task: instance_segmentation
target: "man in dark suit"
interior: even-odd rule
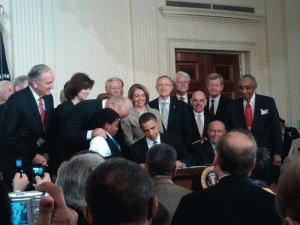
[[[83,101],[75,106],[69,118],[66,122],[59,138],[59,144],[62,148],[60,153],[63,160],[67,160],[74,154],[79,151],[89,149],[90,142],[93,137],[98,136],[105,137],[105,131],[100,128],[89,127],[89,121],[95,113],[99,111],[103,108],[110,108],[117,112],[122,119],[127,116],[132,106],[132,102],[127,97],[115,96],[105,101],[104,107],[102,104],[102,100],[95,100],[97,99]],[[118,132],[115,137],[115,138],[121,146],[121,149],[126,148],[124,140],[122,131],[119,126]]]
[[[224,87],[224,82],[223,78],[220,74],[216,73],[212,73],[207,77],[206,84],[208,95],[208,103],[205,109],[206,113],[209,113],[211,117],[215,120],[219,120],[223,122],[225,121],[226,111],[228,106],[232,101],[233,100],[227,98],[222,95],[221,94],[222,91]]]
[[[171,146],[176,150],[178,159],[183,161],[189,164],[189,154],[176,135],[167,133],[160,133],[159,130],[160,123],[154,114],[150,113],[145,113],[140,116],[139,120],[139,124],[141,129],[146,136],[132,145],[130,147],[131,158],[130,159],[138,163],[145,163],[148,150],[154,145],[163,143],[167,144]]]
[[[216,145],[222,136],[225,135],[226,131],[224,123],[220,121],[217,120],[212,122],[208,125],[207,134],[208,132],[208,140],[202,143],[198,142],[194,144],[193,143],[192,150],[191,150],[196,157],[196,166],[203,166],[212,164],[215,156],[215,151]]]
[[[51,69],[45,65],[41,64],[35,66],[30,70],[28,75],[29,83],[28,87],[11,95],[7,102],[3,113],[1,126],[2,143],[1,156],[1,169],[8,183],[12,179],[15,172],[16,159],[22,158],[23,169],[26,174],[30,173],[32,164],[38,164],[47,165],[47,161],[48,159],[41,148],[43,143],[45,142],[46,136],[53,110],[53,98],[50,92],[54,85],[54,75]]]
[[[159,93],[159,97],[149,103],[149,107],[159,110],[161,116],[163,127],[164,133],[169,133],[176,134],[180,139],[185,146],[186,146],[192,143],[192,138],[191,140],[192,132],[192,126],[191,119],[188,107],[189,106],[185,103],[176,99],[176,98],[170,96],[173,88],[173,82],[170,77],[166,76],[160,76],[157,80],[156,85],[156,89]]]
[[[192,108],[191,113],[192,127],[193,125],[192,143],[199,142],[199,141],[203,143],[207,138],[208,137],[207,132],[207,128],[211,121],[212,123],[212,118],[208,115],[210,114],[204,111],[205,107],[207,104],[207,100],[205,94],[201,91],[197,91],[195,92],[194,92],[190,101],[191,107]]]
[[[250,130],[255,138],[257,142],[258,147],[262,147],[267,148],[272,158],[273,165],[280,165],[281,161],[282,139],[279,117],[275,102],[273,98],[266,96],[256,94],[257,83],[255,78],[251,75],[243,75],[239,81],[239,90],[242,96],[242,98],[234,103],[228,110],[228,114],[227,118],[226,125],[229,130],[233,128],[244,128]]]
[[[276,211],[275,204],[275,195],[274,195],[251,183],[248,178],[249,174],[255,165],[257,145],[253,136],[249,133],[236,131],[225,134],[220,140],[216,148],[216,154],[214,162],[214,170],[218,178],[218,183],[214,186],[208,188],[198,193],[192,193],[183,197],[173,218],[172,225],[183,224],[194,224],[196,220],[200,224],[252,224],[281,224],[281,220]]]
[[[300,137],[300,136],[296,128],[292,127],[286,127],[285,120],[284,120],[280,118],[280,125],[282,133],[282,142],[283,140],[282,149],[282,160],[284,160],[287,156],[289,153],[291,146],[293,140]]]
[[[189,85],[190,81],[190,75],[182,71],[180,71],[176,73],[175,84],[175,97],[179,100],[184,102],[188,104],[190,104],[190,102],[191,94],[188,94]]]

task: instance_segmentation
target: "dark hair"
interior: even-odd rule
[[[255,164],[257,147],[254,137],[249,132],[240,130],[238,131],[232,131],[224,135],[216,145],[216,151],[218,155],[218,160],[220,167],[223,172],[245,176],[248,176]],[[238,134],[242,140],[233,142],[231,139]]]
[[[35,81],[39,81],[41,80],[41,76],[42,74],[51,70],[47,65],[43,64],[39,64],[34,66],[33,66],[29,72],[27,76],[28,78],[28,84],[29,82],[30,86],[32,86],[32,82]]]
[[[257,88],[257,82],[255,77],[251,75],[244,75],[240,77],[238,84],[239,84],[241,80],[250,79],[251,80],[253,84],[253,88]]]
[[[105,219],[106,223],[110,225],[119,224],[125,222],[135,222],[138,224],[146,221],[149,208],[149,201],[152,196],[153,186],[150,176],[136,163],[122,158],[113,158],[104,162],[94,170],[87,180],[85,193],[88,206],[89,206],[95,222],[95,224],[101,224]]]
[[[142,114],[139,119],[139,125],[140,127],[145,123],[151,120],[153,120],[157,121],[157,117],[152,113],[148,112],[143,114]]]
[[[114,123],[117,119],[120,119],[120,117],[118,113],[112,109],[108,108],[104,108],[106,109],[101,109],[101,110],[93,114],[93,115],[87,123],[88,123],[92,130],[93,129],[98,128],[98,127],[102,128],[106,123],[110,124]]]
[[[100,93],[97,97],[98,100],[107,99],[111,99],[109,98],[113,97],[113,95],[109,93]]]
[[[170,176],[171,176],[174,170],[176,164],[177,154],[174,148],[169,145],[165,144],[157,144],[149,149],[147,154],[146,161],[146,162],[148,166],[148,171],[151,176],[161,175]]]
[[[149,93],[146,87],[140,84],[133,84],[128,91],[128,97],[131,101],[133,99],[133,95],[136,90],[138,90],[138,89],[143,91],[146,97],[146,103],[144,104],[148,104],[149,102]]]
[[[80,91],[85,89],[89,89],[93,87],[94,83],[94,81],[90,79],[88,75],[84,73],[75,73],[69,81],[65,89],[65,97],[70,100],[75,98]]]
[[[250,177],[253,179],[255,179],[262,180],[267,182],[270,168],[271,168],[271,163],[269,153],[267,149],[261,147],[257,149],[257,153],[255,166]]]

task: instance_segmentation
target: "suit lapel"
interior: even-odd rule
[[[253,128],[256,123],[256,122],[260,116],[260,112],[262,107],[261,104],[261,100],[260,95],[256,94],[255,98],[254,117],[253,119],[252,130]]]
[[[176,121],[176,110],[177,106],[176,102],[177,100],[171,97],[170,100],[169,116],[168,119],[168,126],[167,130],[170,129],[170,125]]]

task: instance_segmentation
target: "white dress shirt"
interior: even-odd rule
[[[33,95],[37,105],[37,106],[39,110],[39,101],[40,97],[36,92],[30,85],[29,87]],[[45,104],[44,99],[42,100],[44,109],[45,111]]]
[[[108,157],[112,155],[110,148],[107,143],[105,139],[103,137],[97,136],[93,138],[90,143],[90,147],[89,150],[94,151],[98,153],[103,157]],[[112,138],[111,135],[106,132],[106,135]]]
[[[154,142],[153,144],[154,141],[146,137],[146,141],[148,146],[148,150],[149,149],[154,146]],[[154,140],[158,143],[156,144],[161,144],[160,134],[158,134],[158,136],[156,140]]]
[[[183,101],[188,104],[188,95],[186,92],[186,94],[182,96],[178,94],[176,94],[176,96],[180,101],[181,96],[182,97],[185,99]]]

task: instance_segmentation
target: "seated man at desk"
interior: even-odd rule
[[[194,143],[192,147],[192,151],[196,157],[196,166],[202,166],[212,164],[214,159],[215,153],[215,145],[226,132],[225,126],[223,122],[217,120],[212,122],[208,125],[208,140],[203,143],[201,142]]]
[[[163,143],[167,144],[171,146],[176,150],[177,154],[177,159],[182,161],[189,165],[189,160],[191,160],[191,157],[184,146],[180,141],[180,140],[176,135],[167,133],[160,133],[159,130],[160,122],[153,113],[145,113],[139,117],[139,124],[141,129],[145,135],[145,137],[130,146],[131,160],[132,160],[138,163],[146,163],[146,157],[148,150],[155,145]]]

